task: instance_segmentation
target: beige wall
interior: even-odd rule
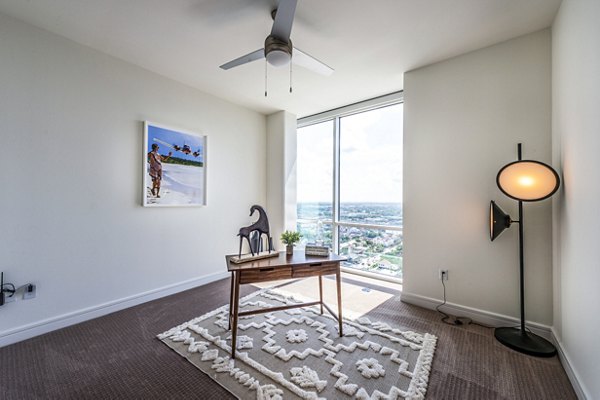
[[[295,115],[284,110],[267,116],[267,203],[266,210],[269,216],[274,248],[278,250],[283,250],[284,246],[279,238],[284,230],[296,230],[296,165],[297,119]]]
[[[554,215],[555,228],[554,233],[555,252],[554,275],[554,332],[572,369],[572,373],[579,383],[579,394],[590,399],[600,398],[600,332],[600,320],[598,309],[600,302],[600,214],[598,203],[600,194],[600,2],[588,0],[564,0],[552,28],[553,53],[552,94],[554,162],[562,168],[564,185],[555,200]]]
[[[442,297],[442,287],[438,277],[438,268],[450,269],[446,295],[449,302],[502,317],[519,317],[518,228],[516,224],[492,243],[489,239],[489,201],[494,200],[514,218],[518,219],[517,202],[503,195],[495,185],[496,174],[502,166],[516,159],[517,142],[523,142],[524,157],[551,163],[551,46],[549,30],[544,30],[419,69],[405,74],[404,165],[404,294],[439,301]],[[525,239],[526,319],[546,325],[552,325],[552,299],[551,200],[524,205]]]
[[[0,174],[2,225],[0,232],[0,270],[5,271],[5,279],[18,285],[33,281],[38,287],[37,299],[8,304],[0,308],[0,345],[61,325],[60,321],[75,322],[81,313],[91,316],[125,301],[129,305],[138,298],[163,288],[195,285],[225,274],[224,254],[237,252],[237,232],[239,227],[251,223],[248,213],[251,204],[266,202],[266,117],[216,98],[41,30],[0,15],[0,131],[2,147]],[[145,208],[141,207],[143,123],[144,119],[208,134],[208,206],[200,208]]]

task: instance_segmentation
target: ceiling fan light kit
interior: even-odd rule
[[[265,39],[265,44],[264,51],[267,62],[271,65],[275,67],[281,67],[289,64],[292,57],[293,48],[291,39],[288,40],[288,42],[278,39],[271,35],[270,35]]]

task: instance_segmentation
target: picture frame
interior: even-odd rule
[[[149,121],[144,121],[143,160],[143,178],[142,203],[144,207],[198,207],[205,206],[207,201],[207,135],[171,127]]]

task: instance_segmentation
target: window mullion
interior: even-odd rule
[[[339,205],[340,197],[340,190],[339,186],[340,182],[340,117],[335,117],[333,125],[333,133],[334,137],[333,144],[333,202],[333,217],[332,242],[335,253],[339,253],[339,227],[338,223],[339,221],[340,203]]]

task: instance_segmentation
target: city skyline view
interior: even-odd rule
[[[341,203],[340,207],[339,230],[339,254],[347,257],[348,261],[343,264],[347,267],[402,279],[403,235],[402,228],[403,222],[402,205],[393,203]],[[297,207],[297,229],[302,235],[300,247],[309,244],[317,244],[327,246],[334,250],[333,235],[332,204],[323,202],[312,202],[302,203],[298,202]],[[363,224],[370,227],[355,226]],[[354,224],[349,226],[343,224]]]

